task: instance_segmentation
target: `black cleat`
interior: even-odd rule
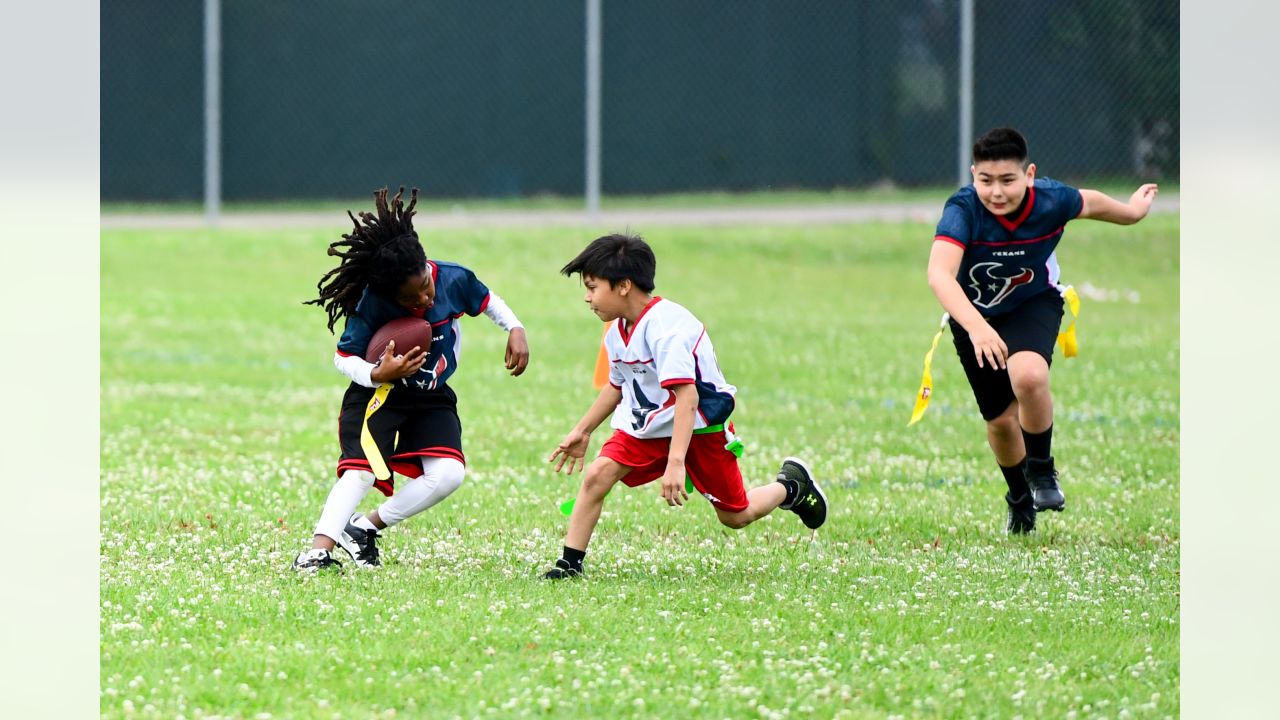
[[[351,517],[337,541],[338,545],[351,557],[357,567],[365,568],[380,567],[379,550],[375,544],[379,534],[376,530],[366,530],[355,525],[354,521],[360,517],[358,512]]]
[[[796,513],[808,529],[816,529],[825,523],[827,512],[827,501],[821,489],[813,479],[810,470],[804,462],[795,457],[788,457],[783,461],[778,474],[779,481],[788,480],[796,483],[798,490],[794,499],[788,504],[784,502],[780,507]]]
[[[1008,507],[1006,530],[1011,535],[1027,534],[1035,530],[1036,511],[1029,493],[1024,494],[1015,500],[1007,492],[1005,496]]]
[[[1038,512],[1046,510],[1061,511],[1065,508],[1065,498],[1058,484],[1058,474],[1054,466],[1054,461],[1052,457],[1043,460],[1032,458],[1027,458],[1024,468],[1024,475],[1031,491],[1034,510]]]
[[[542,575],[542,579],[551,580],[557,580],[582,576],[582,572],[581,568],[576,568],[563,558],[559,558],[556,562],[554,567]]]
[[[341,569],[341,562],[332,557],[328,550],[316,548],[299,554],[295,559],[292,565],[292,570],[302,573],[312,574],[324,569]]]

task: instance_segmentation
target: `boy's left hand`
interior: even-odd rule
[[[1138,214],[1137,219],[1141,219],[1147,215],[1158,192],[1158,185],[1154,183],[1148,183],[1139,187],[1131,196],[1129,202],[1130,207],[1135,209]]]
[[[525,330],[519,327],[510,330],[505,353],[505,367],[511,371],[511,376],[520,376],[525,370],[529,361],[529,350]]]
[[[667,502],[669,506],[682,506],[688,498],[685,488],[685,479],[686,471],[682,465],[678,466],[669,463],[661,479],[661,495]]]

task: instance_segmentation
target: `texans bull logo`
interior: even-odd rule
[[[429,370],[425,365],[419,370],[419,374],[424,374],[431,377],[430,381],[418,379],[413,381],[416,386],[420,389],[435,389],[441,376],[448,367],[448,361],[445,355],[441,354],[433,365]],[[405,378],[401,380],[405,386],[409,386],[410,378]]]
[[[979,307],[990,308],[998,304],[1008,297],[1019,287],[1031,283],[1035,276],[1034,272],[1028,268],[1004,268],[1000,263],[986,262],[977,264],[970,270],[971,288],[976,291],[976,297],[971,301]],[[997,269],[1014,273],[1010,275],[996,274]]]

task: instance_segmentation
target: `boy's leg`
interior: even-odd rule
[[[775,481],[755,488],[744,494],[741,474],[735,456],[722,447],[721,441],[711,436],[696,436],[686,460],[695,485],[712,503],[722,524],[735,529],[740,529],[780,507],[795,512],[808,528],[815,529],[825,522],[827,511],[826,499],[804,462],[796,458],[785,458]]]
[[[601,513],[604,499],[611,490],[631,469],[608,457],[599,456],[586,469],[570,519],[565,541],[565,546],[585,552]]]
[[[1010,382],[1018,402],[1018,418],[1026,455],[1025,474],[1030,487],[1035,509],[1061,511],[1065,506],[1065,499],[1059,487],[1051,449],[1053,422],[1053,406],[1050,385],[1048,360],[1037,351],[1018,351],[1008,357]]]
[[[543,579],[564,579],[582,574],[586,550],[601,513],[604,499],[613,487],[633,469],[601,454],[590,464],[585,471],[570,518],[562,555],[553,568],[543,575]]]
[[[734,512],[725,509],[719,506],[713,506],[721,523],[726,526],[735,529],[740,529],[757,520],[769,514],[786,500],[788,492],[786,487],[777,480],[754,488],[746,493],[748,504],[746,509]]]
[[[350,469],[343,473],[331,489],[314,532],[312,549],[308,552],[300,553],[295,559],[292,566],[294,570],[312,571],[340,564],[330,556],[335,545],[350,517],[362,499],[372,487],[375,478],[372,472]]]

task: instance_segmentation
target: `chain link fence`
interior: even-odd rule
[[[230,201],[349,198],[383,184],[415,183],[432,197],[583,196],[585,179],[585,3],[508,0],[363,3],[221,0],[221,196]],[[687,191],[954,185],[956,177],[959,138],[960,2],[956,0],[791,3],[778,0],[602,0],[601,185],[606,195]],[[973,128],[1013,125],[1024,130],[1042,172],[1065,180],[1178,179],[1178,4],[1172,0],[1078,0],[1067,4],[1026,0],[983,0],[974,3]],[[134,0],[101,6],[101,185],[103,201],[199,200],[204,194],[204,11],[200,4]]]

